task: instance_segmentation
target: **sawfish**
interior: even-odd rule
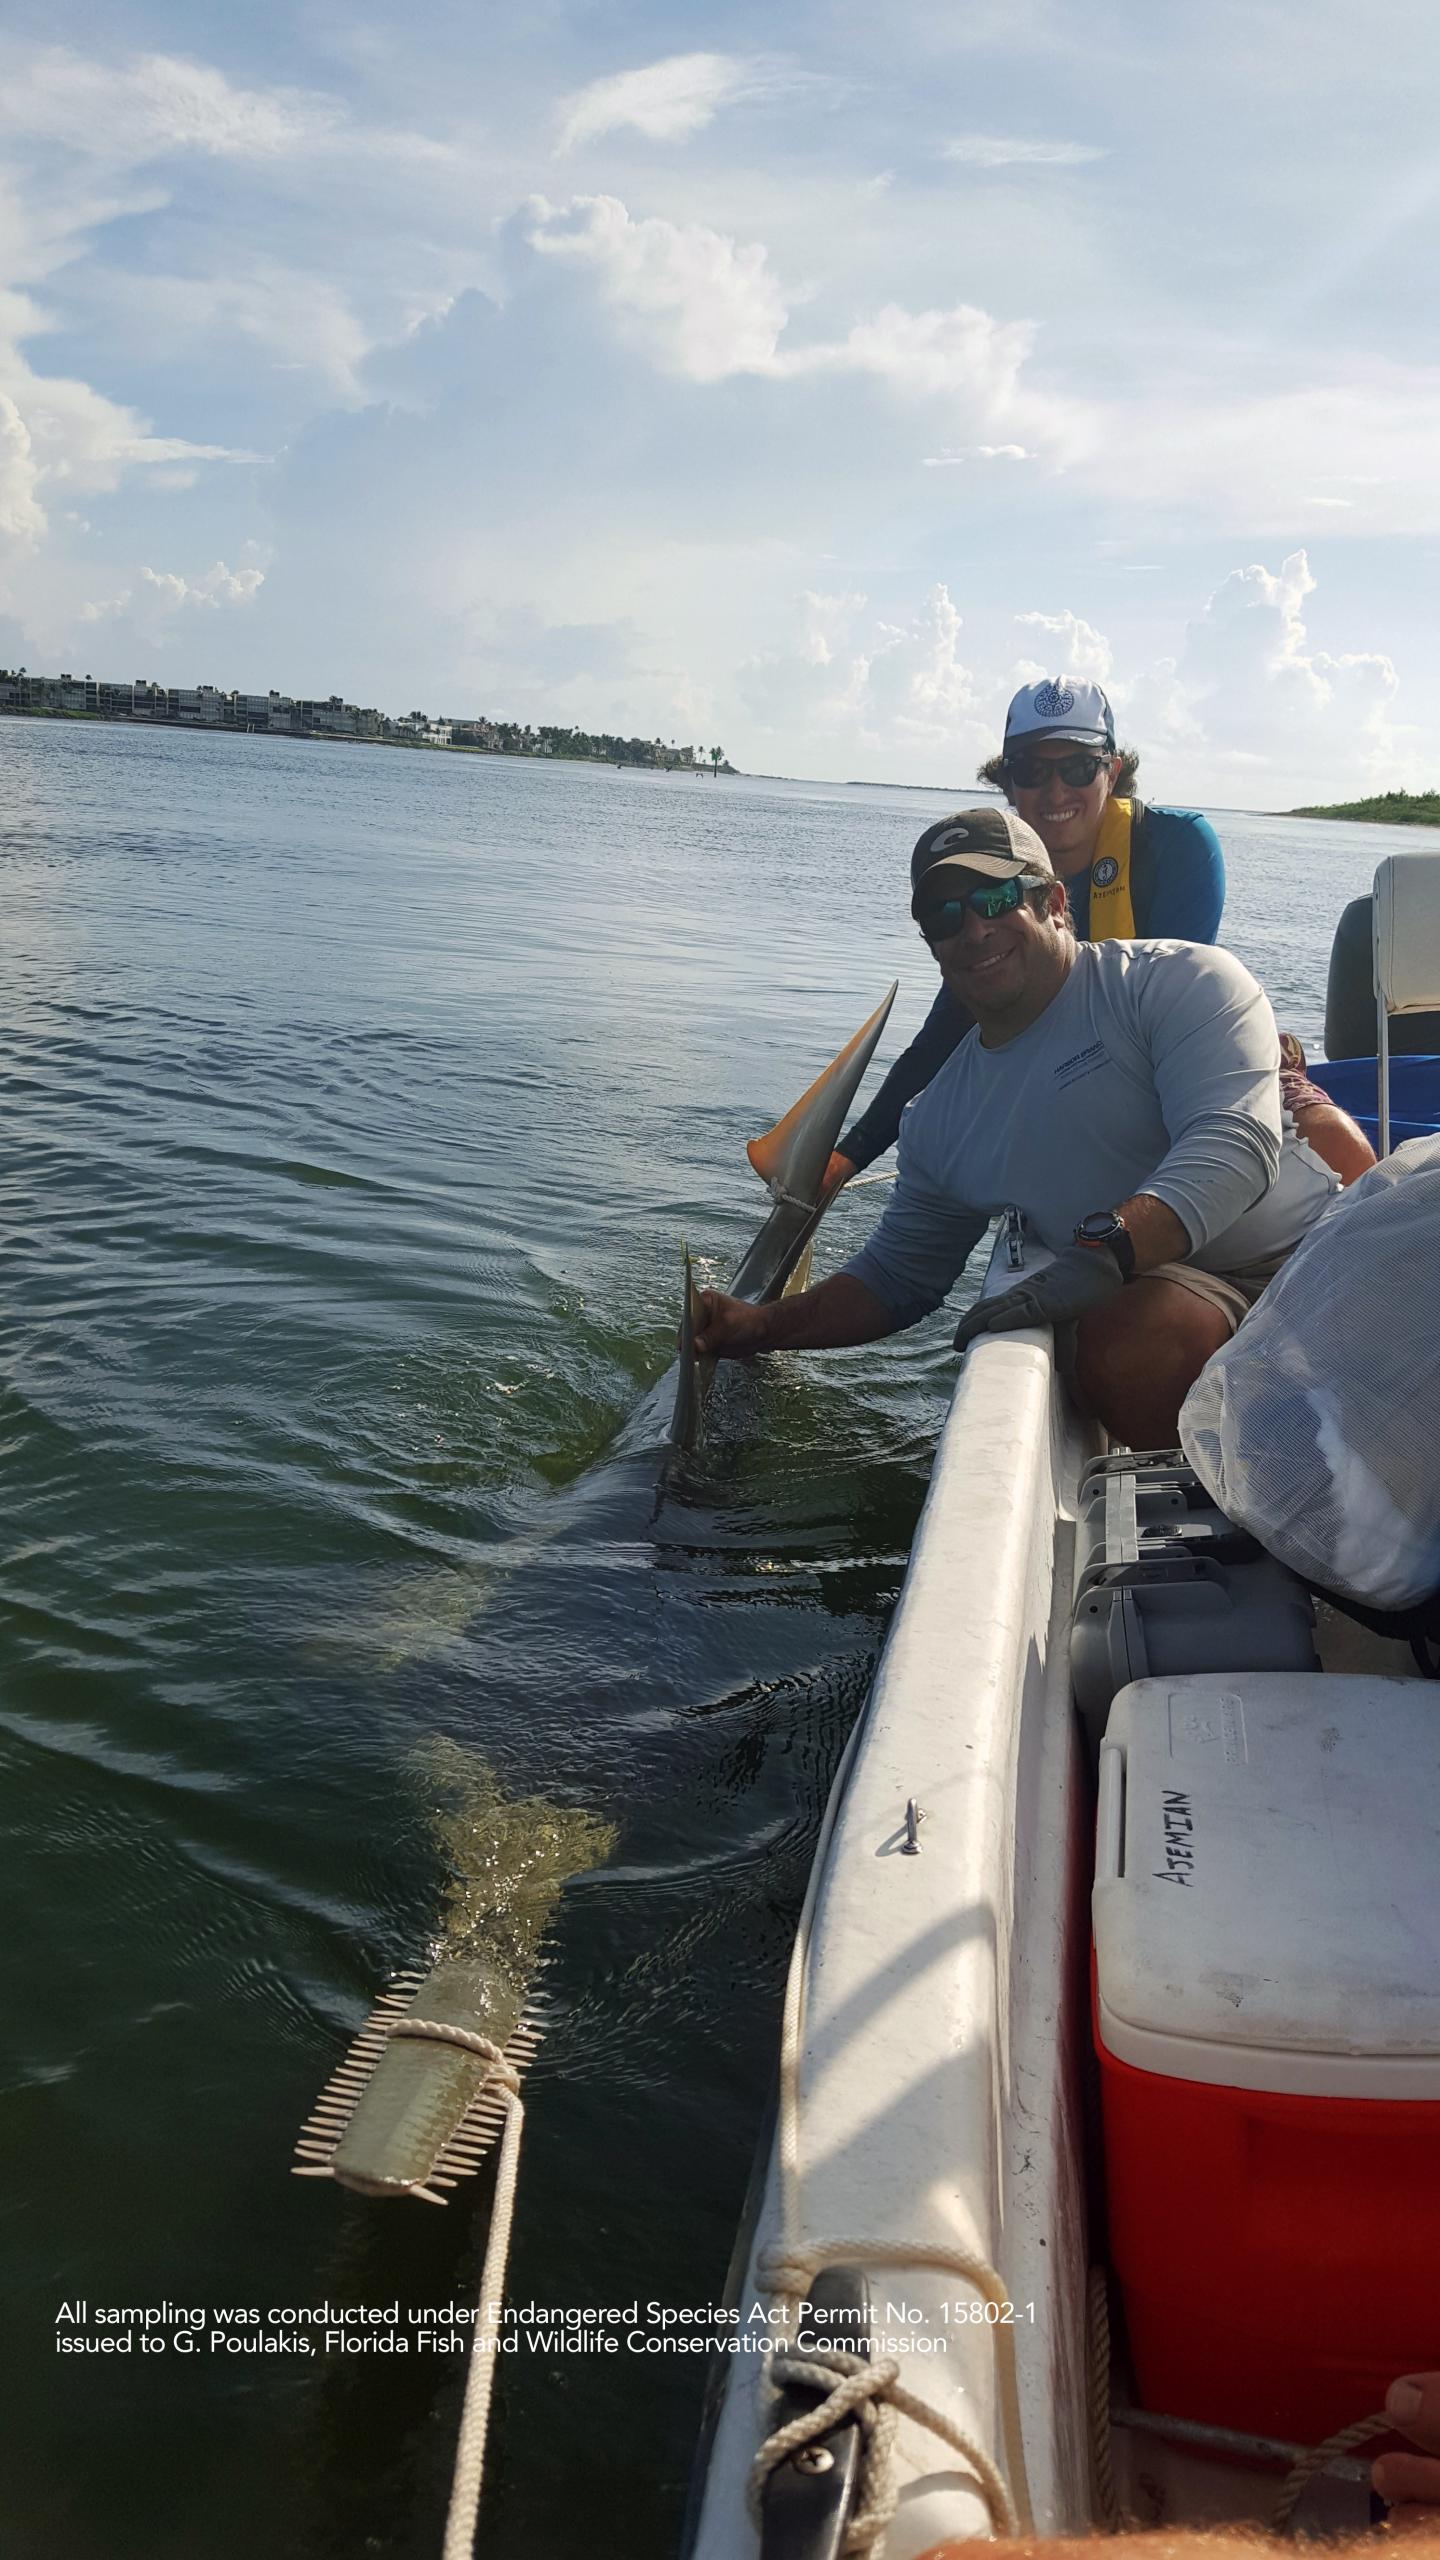
[[[459,1786],[460,1811],[449,1816],[437,1835],[452,1878],[437,1952],[429,1964],[394,1977],[318,2102],[297,2146],[297,2175],[330,2178],[360,2194],[444,2203],[458,2178],[474,2173],[504,2126],[506,2103],[483,2056],[441,2035],[406,2032],[414,2021],[484,2039],[521,2072],[533,2054],[539,2024],[529,2004],[529,1985],[542,1936],[568,1878],[603,1861],[614,1834],[595,1818],[531,1799],[507,1801],[485,1768],[476,1766]],[[732,1294],[759,1305],[805,1284],[814,1234],[826,1207],[824,1173],[898,991],[893,983],[882,1002],[788,1112],[746,1150],[773,1203],[729,1284]],[[678,1359],[645,1399],[611,1452],[611,1464],[567,1529],[582,1536],[623,1477],[653,1466],[692,1450],[700,1434],[714,1366],[694,1353],[699,1294],[687,1251]],[[458,1759],[442,1772],[453,1795],[463,1765]]]

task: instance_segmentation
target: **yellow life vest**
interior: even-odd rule
[[[1088,939],[1093,942],[1135,938],[1137,930],[1132,900],[1131,875],[1133,802],[1111,796],[1103,811],[1089,875]]]

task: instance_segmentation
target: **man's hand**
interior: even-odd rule
[[[998,1297],[977,1302],[961,1320],[954,1338],[955,1349],[964,1350],[978,1335],[1068,1322],[1105,1301],[1125,1285],[1118,1260],[1107,1247],[1074,1245],[1059,1253],[1047,1267]]]
[[[1391,2505],[1432,2511],[1440,2508],[1440,2373],[1432,2371],[1408,2376],[1392,2385],[1386,2401],[1387,2411],[1396,2428],[1424,2451],[1414,2453],[1392,2452],[1381,2455],[1372,2467],[1372,2483],[1378,2495]],[[1433,2525],[1433,2512],[1425,2520]]]
[[[853,1177],[857,1170],[855,1163],[845,1155],[837,1150],[829,1157],[822,1180],[819,1197],[825,1202],[848,1181]]]
[[[698,1292],[698,1320],[693,1338],[696,1353],[715,1358],[743,1358],[770,1347],[770,1310],[709,1289]]]

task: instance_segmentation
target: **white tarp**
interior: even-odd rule
[[[1186,1455],[1224,1513],[1305,1578],[1383,1610],[1411,1608],[1440,1591],[1440,1136],[1410,1140],[1343,1193],[1297,1248],[1233,1338],[1208,1364],[1184,1403],[1179,1426]]]

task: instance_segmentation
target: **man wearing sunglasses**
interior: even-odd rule
[[[1068,1329],[1063,1344],[1083,1400],[1113,1436],[1141,1448],[1174,1445],[1183,1395],[1340,1186],[1280,1111],[1278,1033],[1264,993],[1233,955],[1216,948],[1152,939],[1077,943],[1062,881],[1038,835],[1009,810],[967,809],[924,832],[912,856],[912,914],[974,1027],[905,1117],[895,1195],[865,1250],[819,1286],[762,1308],[704,1291],[696,1349],[717,1356],[864,1343],[915,1323],[941,1304],[997,1212],[1015,1205],[1053,1261],[964,1316],[954,1339],[962,1349],[979,1333],[1050,1324]]]
[[[1002,757],[984,771],[1000,782],[1014,808],[1041,839],[1055,872],[1065,884],[1077,934],[1083,941],[1138,936],[1215,943],[1226,891],[1222,849],[1208,821],[1197,812],[1143,807],[1120,789],[1135,760],[1118,755],[1113,712],[1100,686],[1061,676],[1021,688],[1008,707]],[[826,1186],[832,1189],[894,1145],[904,1105],[927,1085],[968,1029],[970,1016],[944,983],[916,1039],[891,1070],[870,1106],[845,1134],[827,1169]]]

